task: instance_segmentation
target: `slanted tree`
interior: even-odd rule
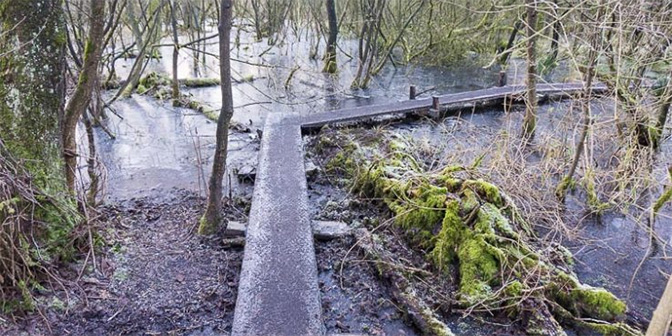
[[[527,34],[527,77],[526,81],[527,89],[526,112],[524,117],[522,134],[524,139],[530,139],[534,137],[536,126],[537,105],[536,88],[536,79],[537,75],[536,66],[536,46],[537,4],[537,0],[526,0],[525,4],[526,8]]]
[[[98,81],[98,70],[103,48],[104,28],[105,21],[101,19],[105,16],[105,1],[92,1],[90,7],[90,19],[89,32],[85,47],[83,59],[83,65],[79,75],[79,79],[74,93],[68,102],[64,113],[62,132],[63,154],[65,165],[66,184],[71,193],[75,194],[76,190],[75,184],[77,161],[76,127],[79,120],[89,106],[94,87]]]
[[[223,177],[226,170],[226,164],[228,145],[228,131],[230,122],[234,112],[233,105],[231,79],[230,52],[230,35],[232,23],[232,14],[233,0],[221,0],[219,23],[218,29],[219,33],[219,60],[221,84],[222,105],[218,119],[216,134],[216,147],[213,161],[212,172],[209,181],[208,198],[206,211],[201,219],[198,232],[201,234],[210,234],[215,232],[219,223],[222,218],[222,187]]]
[[[324,66],[323,71],[329,73],[334,73],[337,71],[336,52],[336,47],[338,31],[338,26],[336,14],[335,4],[334,0],[326,0],[326,7],[328,20],[329,30],[329,34],[327,43],[326,52],[324,58],[325,63]]]

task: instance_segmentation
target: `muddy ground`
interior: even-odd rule
[[[96,269],[92,265],[93,257],[89,255],[87,267],[82,271],[83,262],[67,265],[58,275],[60,284],[52,279],[50,290],[38,291],[35,297],[40,311],[24,317],[16,317],[16,323],[0,324],[0,335],[224,335],[230,331],[243,252],[242,248],[223,247],[221,239],[201,237],[195,234],[198,219],[204,210],[204,199],[189,191],[172,189],[159,196],[137,198],[106,205],[100,209],[99,224],[103,238],[97,241],[104,244],[95,255]],[[245,220],[239,209],[227,204],[227,212],[232,219]]]

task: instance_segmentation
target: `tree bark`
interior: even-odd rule
[[[552,35],[550,49],[550,56],[553,63],[555,63],[557,59],[559,51],[560,26],[560,17],[557,10],[558,7],[557,0],[553,0],[553,13],[552,20],[554,20],[552,26]]]
[[[322,72],[334,73],[337,71],[336,54],[336,47],[338,31],[338,25],[337,20],[334,0],[326,0],[326,5],[328,20],[329,30],[329,34],[327,44],[325,58],[324,56],[325,64]]]
[[[537,102],[536,91],[536,61],[537,63],[535,50],[536,46],[536,39],[537,5],[536,0],[526,0],[527,30],[527,92],[526,111],[523,123],[523,138],[528,139],[534,138],[536,127]]]
[[[217,125],[216,138],[216,147],[213,162],[212,172],[209,182],[209,191],[206,212],[201,220],[199,231],[200,234],[210,234],[215,232],[219,223],[222,218],[222,182],[226,169],[226,164],[228,144],[228,128],[234,111],[233,107],[231,78],[230,55],[230,36],[232,21],[232,14],[233,0],[221,0],[220,16],[219,21],[219,37],[220,69],[221,85],[222,105]]]
[[[66,107],[62,131],[63,155],[65,162],[65,173],[67,187],[73,195],[76,191],[75,184],[77,161],[76,127],[78,121],[89,105],[98,73],[98,68],[103,48],[102,43],[104,35],[104,20],[100,19],[105,16],[105,1],[92,1],[91,5],[89,34],[86,42],[83,60],[83,66],[79,76],[78,84],[73,95],[68,102]]]
[[[48,0],[32,1],[0,1],[0,26],[4,29],[0,35],[0,106],[0,137],[12,156],[24,161],[24,165],[33,176],[33,183],[39,187],[55,191],[64,189],[64,181],[61,151],[60,127],[62,122],[65,93],[65,50],[67,40],[63,12],[60,0]]]

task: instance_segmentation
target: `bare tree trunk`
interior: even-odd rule
[[[523,123],[523,137],[526,139],[531,139],[534,137],[536,126],[537,103],[536,90],[536,61],[537,63],[535,50],[536,46],[536,37],[537,5],[536,0],[526,0],[527,22],[527,94],[526,111]]]
[[[170,5],[171,24],[173,33],[173,42],[174,44],[172,62],[172,97],[174,101],[172,105],[176,105],[175,100],[179,99],[180,95],[179,85],[178,78],[178,68],[179,46],[179,42],[177,28],[177,22],[175,12],[175,1],[171,0]]]
[[[335,73],[337,71],[336,54],[336,47],[338,31],[338,27],[334,0],[326,0],[326,5],[328,18],[329,30],[329,35],[327,43],[326,52],[324,59],[325,63],[323,70],[323,72],[331,73]]]
[[[230,121],[233,115],[233,108],[230,59],[230,36],[232,21],[232,12],[233,0],[221,0],[220,16],[219,21],[219,37],[220,67],[222,106],[218,120],[216,135],[216,148],[213,163],[212,173],[210,178],[208,199],[206,212],[201,220],[199,231],[200,234],[210,234],[215,232],[221,219],[222,204],[222,182],[226,169],[226,165],[228,142],[228,132]]]
[[[129,5],[127,10],[129,22],[132,28],[136,41],[136,45],[139,49],[138,56],[131,69],[131,71],[125,83],[119,91],[111,101],[119,97],[126,98],[130,96],[135,88],[137,87],[146,64],[151,60],[155,52],[154,44],[158,38],[161,27],[160,20],[160,14],[162,9],[165,4],[166,0],[162,0],[158,6],[148,18],[143,31],[140,31],[139,24],[134,12],[133,6]]]
[[[560,22],[560,17],[557,9],[558,7],[557,0],[553,0],[553,14],[552,18],[553,22],[552,29],[552,36],[550,48],[550,56],[553,63],[555,63],[557,59],[559,51],[559,41],[560,27],[561,29]]]
[[[653,315],[652,319],[647,330],[646,336],[665,336],[669,330],[672,319],[672,275],[668,280],[666,288]]]
[[[76,127],[79,119],[89,106],[94,86],[97,82],[98,68],[103,48],[102,43],[104,35],[104,20],[100,19],[105,16],[105,1],[92,1],[91,6],[89,35],[86,43],[83,60],[83,66],[79,76],[79,80],[75,92],[66,106],[62,130],[63,156],[65,160],[65,167],[66,185],[72,194],[76,193],[75,184],[77,160]]]
[[[261,41],[263,37],[263,34],[261,26],[261,15],[260,11],[259,2],[261,0],[251,0],[251,4],[253,9],[256,38],[257,41]]]

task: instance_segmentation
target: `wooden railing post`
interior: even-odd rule
[[[411,100],[415,100],[416,98],[416,87],[415,85],[411,85],[409,89],[409,99]]]
[[[499,87],[502,87],[506,85],[507,83],[507,75],[505,70],[501,70],[499,73],[498,84]]]
[[[433,96],[432,99],[432,109],[436,110],[437,112],[440,108],[439,96],[438,98],[438,96]]]

